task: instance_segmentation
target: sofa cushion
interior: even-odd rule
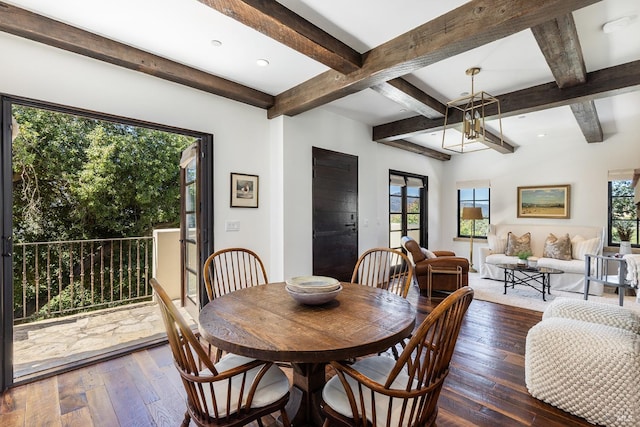
[[[506,249],[507,239],[505,236],[498,236],[490,232],[487,236],[489,249],[491,254],[504,254]]]
[[[519,261],[518,257],[514,256],[508,256],[503,253],[493,254],[486,256],[485,263],[494,265],[499,264],[515,264]]]
[[[563,236],[557,237],[552,233],[550,233],[546,240],[543,253],[543,257],[552,258],[562,260],[572,260],[572,247],[570,238],[568,233]]]
[[[573,259],[580,260],[584,260],[586,254],[592,254],[597,255],[599,251],[600,245],[600,239],[596,237],[597,238],[586,239],[579,235],[576,235],[572,240],[572,255]]]
[[[507,244],[506,246],[505,255],[512,256],[516,256],[520,253],[525,252],[531,253],[531,234],[528,232],[518,237],[510,231],[507,236]]]
[[[543,258],[545,257],[539,259],[537,263],[537,267],[543,267],[556,269],[564,271],[566,273],[571,273],[584,274],[585,264],[583,260],[560,260],[552,258]]]

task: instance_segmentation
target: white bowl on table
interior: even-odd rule
[[[286,280],[287,287],[295,292],[302,293],[321,293],[335,291],[340,286],[340,282],[334,278],[323,276],[299,276]]]
[[[338,288],[330,291],[318,292],[299,292],[291,288],[287,284],[285,287],[290,296],[296,301],[303,304],[310,305],[318,305],[327,303],[335,299],[342,289],[342,285],[338,284]]]
[[[334,278],[323,276],[299,276],[286,280],[285,288],[291,297],[299,303],[310,305],[318,305],[326,303],[334,299],[339,294],[342,289],[340,282]]]

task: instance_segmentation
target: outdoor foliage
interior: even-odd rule
[[[13,145],[14,191],[14,236],[17,241],[36,241],[123,237],[149,235],[152,229],[158,225],[177,226],[179,221],[179,162],[181,151],[193,142],[193,138],[181,135],[22,106],[14,106],[13,114],[20,126],[20,132]]]
[[[13,182],[13,218],[14,244],[24,243],[150,236],[154,227],[179,227],[179,161],[182,150],[195,141],[193,137],[24,106],[14,105],[12,113],[19,125],[19,133],[12,146]],[[77,279],[80,275],[79,269],[87,267],[91,253],[86,253],[84,258],[70,260],[68,254],[61,256],[46,272],[44,258],[35,251],[23,251],[16,245],[14,252],[14,296],[14,309],[22,313],[25,305],[30,313],[35,309],[36,277],[40,278],[38,289],[40,302],[52,298],[51,307],[39,306],[41,313],[67,308],[73,299],[81,305],[87,305],[84,284],[76,282],[77,290],[68,286],[72,273]],[[64,284],[54,295],[48,295],[42,281],[44,277],[53,277]],[[27,302],[19,301],[27,294]]]
[[[623,181],[611,181],[611,210],[612,228],[611,232],[615,242],[626,241],[630,241],[634,244],[637,244],[638,235],[637,224],[638,224],[636,207],[634,203],[634,191],[629,180]]]

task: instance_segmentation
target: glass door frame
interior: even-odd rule
[[[396,170],[389,170],[390,182],[393,175],[403,177],[405,181],[405,185],[401,186],[401,196],[389,194],[389,231],[388,235],[389,239],[389,247],[391,247],[391,216],[400,214],[402,216],[401,223],[401,230],[399,230],[401,235],[408,235],[409,229],[407,218],[410,213],[407,210],[407,179],[420,180],[423,184],[419,191],[420,205],[419,235],[418,244],[427,248],[428,236],[428,197],[428,177],[416,174],[409,173]],[[392,205],[391,200],[392,197],[401,197],[401,212],[391,212]],[[406,252],[401,246],[399,249]],[[391,181],[388,187],[391,188]]]
[[[214,227],[213,212],[213,135],[203,135],[196,143],[184,150],[184,155],[180,165],[181,193],[181,215],[180,238],[181,273],[181,305],[187,309],[192,316],[196,316],[203,305],[207,302],[207,298],[202,271],[204,262],[213,249],[213,231]],[[196,164],[196,174],[195,179],[196,193],[195,208],[196,236],[194,242],[189,234],[186,219],[188,213],[186,209],[186,167],[195,158]],[[195,281],[197,288],[196,300],[194,302],[188,295],[188,282],[190,275],[195,275]],[[188,262],[189,253],[186,246],[190,244],[194,244],[196,248],[196,269],[190,268]]]
[[[0,339],[0,356],[2,360],[0,384],[0,392],[4,390],[13,384],[13,312],[8,308],[13,306],[13,273],[12,238],[13,234],[12,225],[12,209],[13,205],[12,192],[12,143],[11,139],[12,129],[11,100],[2,96],[2,115],[0,119],[1,128],[0,137],[1,152],[0,157],[0,168],[2,180],[1,192],[2,210],[2,220],[0,228],[1,244],[0,269],[2,276],[2,281],[0,297],[1,326]]]

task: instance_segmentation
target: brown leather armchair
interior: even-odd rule
[[[418,284],[422,295],[427,296],[429,273],[429,265],[432,269],[432,276],[431,290],[436,292],[440,291],[449,292],[454,292],[459,286],[468,286],[468,279],[469,263],[467,259],[462,257],[457,257],[453,251],[433,251],[437,258],[427,258],[416,241],[412,237],[404,236],[402,239],[402,246],[406,249],[412,260],[414,269],[414,277]],[[462,271],[462,277],[460,278],[455,274],[450,274],[456,271],[459,266]],[[446,271],[446,273],[441,273],[441,271]]]

